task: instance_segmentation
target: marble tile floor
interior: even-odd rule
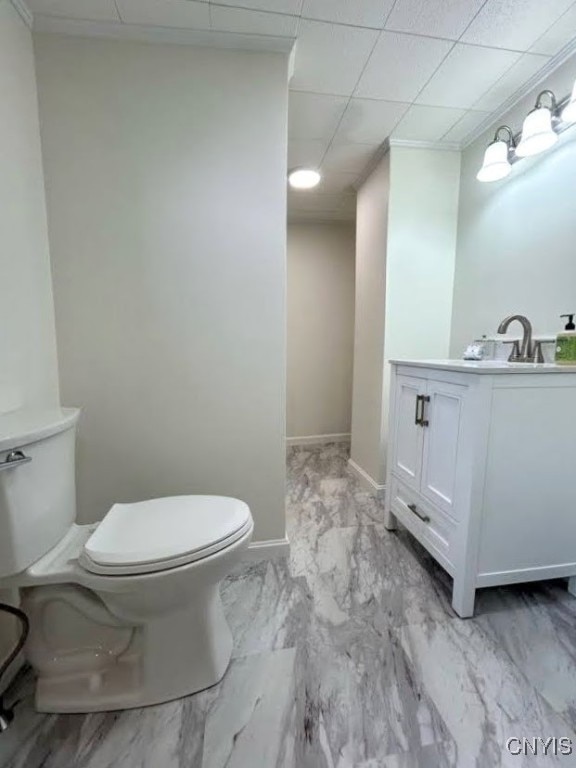
[[[242,565],[223,585],[223,599],[235,639],[233,660],[222,682],[210,690],[165,705],[120,713],[57,716],[35,714],[31,701],[33,681],[29,672],[19,676],[9,693],[18,713],[16,722],[0,738],[1,768],[475,768],[576,765],[576,603],[561,581],[480,591],[475,619],[460,621],[450,607],[451,579],[406,532],[390,533],[384,530],[382,502],[362,490],[347,470],[347,447],[341,444],[288,449],[287,524],[292,546],[290,558]],[[514,756],[504,748],[508,737],[573,738],[574,756]]]

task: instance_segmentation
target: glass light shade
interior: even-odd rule
[[[561,115],[561,119],[565,122],[571,123],[576,121],[576,82],[571,95],[571,98],[567,105],[564,108]]]
[[[290,186],[297,189],[309,189],[315,187],[321,181],[321,176],[319,172],[313,169],[298,168],[290,172],[288,178]]]
[[[558,138],[552,127],[552,117],[550,109],[546,107],[539,107],[530,112],[524,121],[521,140],[515,151],[517,156],[522,157],[526,157],[536,155],[544,151],[552,146],[557,142]]]
[[[487,148],[485,152],[483,164],[476,177],[479,181],[486,182],[496,181],[505,178],[511,171],[511,165],[508,158],[508,144],[504,141],[498,140],[490,144]]]

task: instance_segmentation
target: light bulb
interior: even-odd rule
[[[512,168],[508,158],[509,147],[506,141],[498,140],[490,144],[487,148],[484,155],[483,165],[478,172],[476,178],[482,182],[490,182],[499,180],[506,177],[510,173]]]
[[[554,131],[552,127],[552,117],[550,109],[546,107],[538,107],[528,114],[524,121],[522,132],[522,138],[515,151],[518,157],[526,157],[536,155],[544,151],[554,145],[558,140],[558,136]]]
[[[302,168],[291,170],[288,177],[289,183],[292,188],[299,189],[309,189],[317,186],[321,179],[321,175],[317,170]]]

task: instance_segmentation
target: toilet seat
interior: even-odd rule
[[[93,573],[110,576],[134,575],[167,570],[203,559],[228,547],[245,535],[252,525],[249,507],[241,500],[218,496],[178,496],[150,500],[131,504],[115,504],[85,543],[79,562],[84,569]]]

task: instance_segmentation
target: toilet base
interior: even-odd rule
[[[230,662],[233,642],[224,614],[217,586],[177,613],[169,613],[132,629],[132,636],[126,650],[117,656],[111,655],[103,660],[101,653],[96,664],[89,664],[88,668],[67,672],[44,674],[36,667],[38,675],[35,702],[37,711],[49,713],[78,713],[101,712],[143,707],[162,703],[187,696],[213,686],[221,680]],[[125,623],[117,630],[126,634]]]

